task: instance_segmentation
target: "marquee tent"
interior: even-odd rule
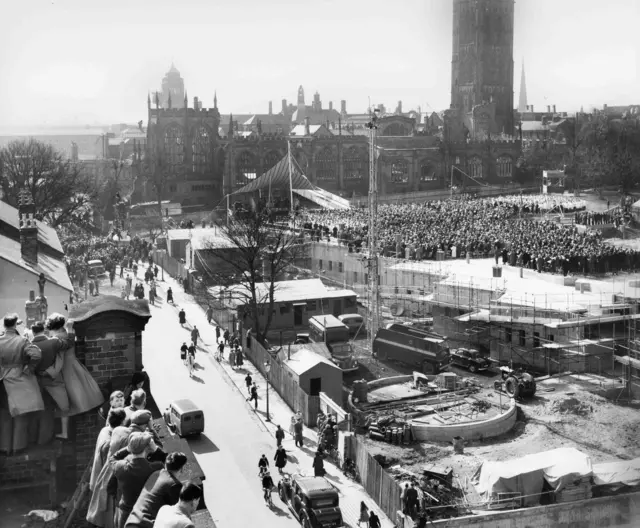
[[[590,457],[573,448],[560,448],[554,450],[533,454],[517,459],[502,462],[486,461],[479,468],[473,478],[477,491],[485,501],[490,502],[497,499],[499,494],[506,493],[518,493],[522,495],[522,506],[534,506],[539,504],[545,482],[556,492],[560,491],[567,485],[578,479],[591,476],[593,472]]]
[[[271,188],[289,188],[290,182],[288,157],[285,156],[273,167],[261,176],[238,190],[234,194],[248,193]],[[306,178],[295,162],[292,163],[291,180],[291,185],[294,189],[314,189],[313,184]]]

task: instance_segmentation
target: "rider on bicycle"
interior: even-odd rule
[[[260,458],[258,463],[259,471],[262,475],[262,472],[268,470],[269,462],[265,454],[262,454],[261,458]]]
[[[259,475],[261,479],[262,483],[264,498],[267,503],[271,503],[271,491],[274,486],[274,483],[269,471],[265,468],[261,468],[260,475]]]

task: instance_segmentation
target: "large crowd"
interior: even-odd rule
[[[576,226],[545,219],[544,215],[551,213],[581,215],[587,204],[578,198],[541,195],[526,196],[514,195],[479,199],[468,197],[458,200],[429,202],[418,204],[385,204],[378,207],[377,222],[379,249],[382,256],[413,260],[436,260],[440,251],[448,258],[483,257],[491,256],[505,264],[558,273],[602,273],[640,268],[640,254],[630,249],[616,247],[607,243],[597,231],[580,231]],[[333,239],[359,252],[367,243],[369,215],[366,208],[345,211],[304,211],[301,215],[301,223],[311,237]]]

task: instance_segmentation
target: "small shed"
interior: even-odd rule
[[[291,353],[290,357],[285,356],[283,360],[283,365],[290,376],[306,394],[316,396],[323,392],[336,402],[342,402],[342,390],[343,374],[341,369],[328,359],[308,349],[304,348]]]

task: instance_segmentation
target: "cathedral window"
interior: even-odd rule
[[[236,170],[236,182],[240,187],[256,179],[257,174],[257,170],[254,157],[249,151],[244,151],[237,157]]]
[[[477,156],[472,158],[467,162],[468,168],[468,173],[470,177],[477,180],[483,178],[483,169],[482,160]]]
[[[263,169],[265,173],[272,168],[281,160],[282,156],[276,151],[269,151],[264,158],[263,163]]]
[[[185,149],[184,134],[182,128],[174,124],[173,125],[169,125],[165,131],[164,140],[165,153],[169,164],[173,166],[181,165],[184,161],[184,147]]]
[[[424,161],[421,166],[420,171],[420,181],[424,182],[433,181],[437,181],[438,177],[436,167],[434,164],[428,161]]]
[[[407,183],[409,179],[408,168],[407,163],[403,160],[397,160],[391,163],[391,173],[390,178],[391,182],[396,183]]]
[[[193,173],[205,173],[211,169],[212,161],[212,150],[211,135],[209,131],[206,127],[202,126],[195,130],[192,146],[192,157]]]
[[[315,158],[316,174],[317,180],[336,180],[336,159],[331,148],[325,147],[317,154]]]
[[[360,181],[364,179],[367,172],[368,161],[366,156],[353,146],[345,153],[344,160],[344,179],[352,181]]]
[[[513,163],[511,158],[507,156],[500,156],[496,161],[496,166],[497,176],[500,178],[511,178],[513,170]]]

